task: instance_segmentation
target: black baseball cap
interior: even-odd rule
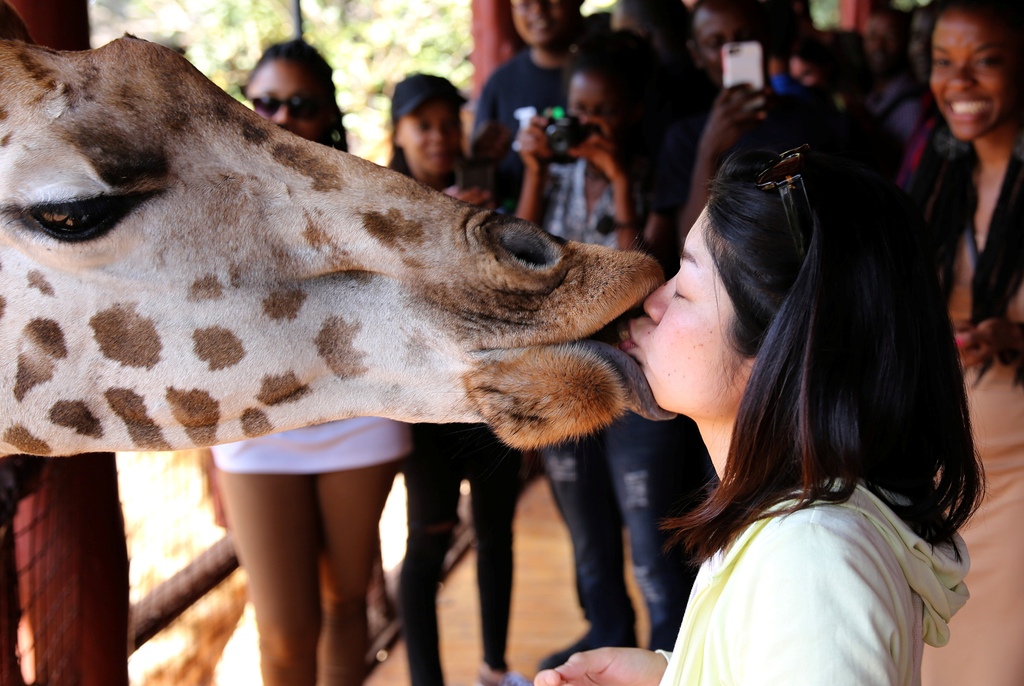
[[[442,98],[460,106],[467,101],[452,83],[443,77],[420,73],[415,73],[409,75],[395,86],[394,94],[392,98],[392,121],[396,122],[402,117],[412,112],[426,101],[435,98]]]

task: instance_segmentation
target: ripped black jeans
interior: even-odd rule
[[[499,442],[487,428],[481,425],[414,425],[414,449],[404,466],[408,503],[408,542],[400,582],[400,599],[412,686],[443,686],[444,682],[440,663],[436,595],[442,567],[456,521],[461,481],[467,479],[471,489],[472,513],[476,535],[477,567],[483,642],[483,660],[491,669],[504,670],[510,610],[513,568],[512,523],[520,487],[521,455]]]

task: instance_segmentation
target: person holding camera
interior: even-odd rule
[[[693,576],[679,549],[664,553],[666,539],[658,524],[666,516],[677,513],[688,483],[704,484],[711,467],[692,421],[682,417],[669,422],[652,422],[630,413],[602,432],[545,449],[541,454],[553,493],[572,540],[579,599],[590,626],[588,632],[574,644],[541,661],[541,669],[562,664],[571,653],[604,646],[632,646],[637,644],[634,609],[627,593],[624,574],[623,525],[628,529],[633,568],[651,620],[650,647],[660,650],[670,648],[682,617]],[[580,43],[567,68],[567,111],[536,118],[517,137],[525,173],[517,216],[536,222],[558,237],[627,250],[637,249],[646,205],[646,164],[635,151],[646,79],[652,72],[652,54],[642,39],[627,31],[596,34]],[[666,455],[680,456],[690,444],[697,447],[681,459],[665,459]],[[698,466],[698,477],[689,479],[691,467]]]
[[[567,67],[568,108],[553,107],[543,116],[537,116],[516,135],[524,170],[523,181],[516,215],[539,224],[551,233],[566,239],[609,246],[624,250],[638,247],[646,170],[642,159],[632,153],[630,136],[641,119],[644,78],[650,73],[650,54],[641,40],[624,32],[599,35],[585,41]],[[613,64],[620,52],[622,58],[634,62],[636,67]]]

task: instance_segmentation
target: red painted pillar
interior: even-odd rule
[[[58,50],[82,50],[90,48],[87,0],[7,0],[18,12],[24,20],[33,38],[38,44]]]
[[[863,32],[868,16],[876,9],[886,4],[884,0],[840,0],[840,27],[845,30],[859,32]]]
[[[492,72],[505,61],[514,55],[523,45],[512,23],[512,13],[510,0],[472,0],[471,6],[472,16],[472,35],[475,45],[470,59],[474,65],[473,88],[473,98],[477,97],[485,82]]]

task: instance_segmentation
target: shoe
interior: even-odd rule
[[[517,672],[512,671],[501,673],[500,677],[494,679],[497,673],[483,667],[481,667],[475,686],[532,686],[532,682],[523,675]]]
[[[538,671],[549,669],[553,669],[564,664],[572,654],[597,648],[589,640],[589,636],[585,635],[572,645],[548,656],[541,661],[538,666]]]

